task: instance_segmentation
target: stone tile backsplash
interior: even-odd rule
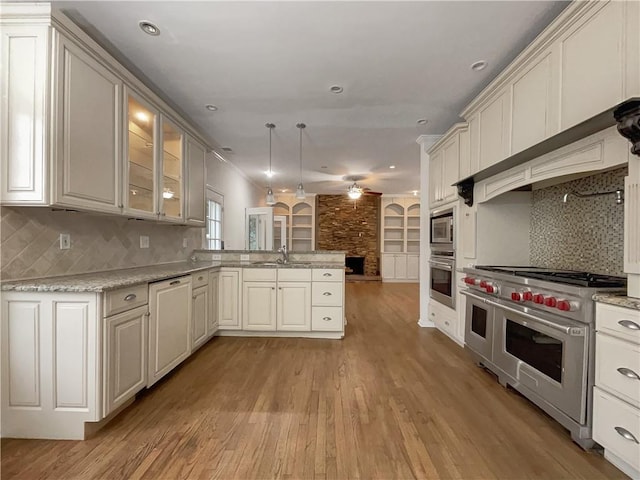
[[[185,260],[193,249],[202,248],[202,229],[198,228],[161,224],[118,217],[102,216],[76,212],[60,211],[36,207],[30,208],[2,207],[0,224],[1,246],[0,258],[1,264],[0,279],[8,280],[81,273],[150,265]],[[59,249],[59,233],[68,233],[71,237],[71,248],[66,250]],[[140,249],[139,235],[148,235],[150,244],[148,249]],[[186,237],[188,246],[183,247],[183,241]]]
[[[563,195],[569,192],[592,193],[624,189],[624,178],[627,174],[627,166],[554,186],[533,191],[530,238],[531,242],[531,253],[530,258],[532,265],[560,269],[582,270],[597,273],[623,276],[623,242],[624,206],[615,204],[615,195],[581,198],[569,195],[567,203],[563,203]]]

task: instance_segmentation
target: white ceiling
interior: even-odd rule
[[[419,189],[419,148],[415,141],[420,134],[442,134],[456,121],[462,108],[566,6],[566,2],[529,1],[365,2],[216,2],[147,1],[143,2],[66,1],[54,4],[71,15],[130,66],[134,66],[220,147],[232,147],[233,153],[224,155],[258,185],[267,186],[268,136],[267,121],[277,124],[273,132],[273,189],[295,189],[299,177],[298,121],[308,124],[303,137],[303,183],[308,193],[343,193],[348,183],[344,176],[361,176],[360,185],[385,193],[404,193]],[[138,27],[139,20],[150,20],[161,29],[160,37],[145,35]],[[488,68],[476,73],[468,67],[477,60],[487,60]],[[337,95],[329,92],[330,85],[343,85],[344,93]],[[215,104],[220,110],[210,113],[203,105]],[[421,117],[429,120],[425,127],[415,124]]]

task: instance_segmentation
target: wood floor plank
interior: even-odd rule
[[[286,339],[221,337],[211,340],[175,371],[139,397],[137,401],[92,438],[84,442],[2,439],[0,475],[5,479],[254,479],[480,479],[621,479],[626,477],[598,454],[584,451],[571,442],[568,432],[516,392],[502,388],[491,374],[473,365],[464,350],[438,331],[418,327],[418,285],[382,283],[347,283],[346,302],[347,336],[342,340]]]

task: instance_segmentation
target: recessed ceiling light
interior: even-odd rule
[[[397,167],[394,165],[390,165],[389,167],[390,169],[394,169]]]
[[[285,193],[289,190],[285,189],[281,189],[281,191],[280,189],[281,193]]]
[[[339,94],[343,92],[343,87],[339,85],[334,85],[330,87],[330,92],[331,92],[335,94]]]
[[[217,111],[218,109],[219,108],[215,105],[211,104],[207,104],[206,106],[205,104],[205,108],[210,111]]]
[[[417,196],[418,195],[418,191],[416,190],[414,190],[413,193],[414,196]]]
[[[426,125],[428,122],[428,120],[426,119],[420,119],[415,122],[419,125]]]
[[[486,68],[487,66],[487,62],[483,60],[475,62],[469,67],[474,71],[480,71]]]
[[[139,22],[139,26],[142,30],[144,32],[148,34],[153,36],[157,36],[160,35],[160,29],[154,24],[148,21],[144,20]]]

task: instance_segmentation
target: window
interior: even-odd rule
[[[223,248],[222,225],[223,197],[208,188],[207,191],[206,227],[205,240],[205,248],[208,249],[219,250]]]

